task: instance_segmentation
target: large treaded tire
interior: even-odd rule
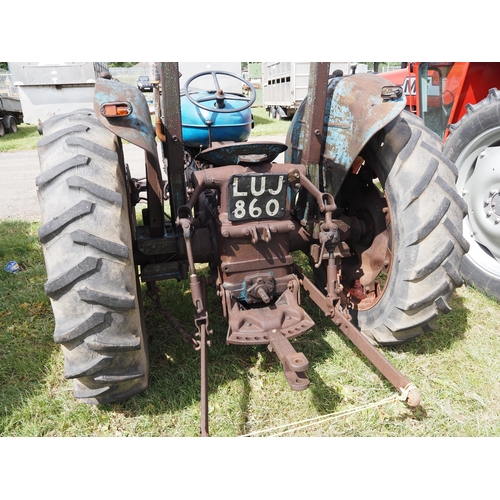
[[[54,341],[62,346],[65,360],[64,377],[74,380],[74,396],[87,403],[110,403],[127,398],[145,389],[148,382],[148,363],[146,338],[141,309],[140,291],[132,254],[132,235],[123,156],[119,139],[99,123],[92,110],[80,110],[73,113],[55,116],[43,124],[44,135],[37,146],[42,174],[37,178],[38,194],[42,217],[39,235],[44,255],[48,278],[44,289],[50,298],[55,318]]]
[[[462,235],[462,221],[467,209],[466,205],[456,191],[455,184],[457,173],[455,166],[442,154],[440,138],[424,126],[422,120],[407,112],[403,112],[400,117],[386,127],[373,138],[361,154],[375,172],[383,186],[390,216],[388,230],[392,256],[385,285],[379,298],[372,306],[352,310],[353,319],[362,332],[372,341],[381,345],[392,345],[405,342],[432,329],[437,316],[450,311],[449,300],[455,288],[462,285],[462,279],[459,273],[460,263],[469,246]]]
[[[467,113],[455,124],[450,126],[450,134],[445,143],[443,152],[457,166],[458,172],[457,189],[469,205],[469,215],[464,219],[463,230],[464,237],[470,242],[470,250],[462,261],[461,272],[463,278],[500,301],[500,194],[500,169],[498,163],[500,156],[500,92],[496,89],[491,89],[487,97],[476,105],[466,105]]]

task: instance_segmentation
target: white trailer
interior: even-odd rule
[[[16,88],[12,86],[11,74],[1,71],[0,74],[0,137],[3,137],[7,133],[14,133],[18,130],[17,125],[23,122],[23,115],[20,101]]]
[[[307,94],[310,68],[310,62],[262,62],[262,86],[263,92],[262,96],[263,104],[270,117],[278,119],[287,118],[291,118],[294,114]],[[350,74],[354,71],[362,73],[367,73],[367,65],[350,62],[330,62],[330,74],[337,70],[342,70],[343,74]]]
[[[24,116],[24,122],[28,124],[35,124],[40,126],[43,121],[56,114],[66,113],[83,108],[93,108],[95,81],[100,72],[107,70],[107,65],[103,63],[85,62],[64,62],[56,63],[34,62],[8,62],[14,85],[18,88],[19,96]]]

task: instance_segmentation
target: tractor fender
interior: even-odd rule
[[[382,95],[382,88],[386,86],[394,86],[391,82],[378,75],[372,74],[356,74],[332,79],[328,86],[324,120],[323,135],[324,149],[321,160],[323,168],[337,170],[335,177],[337,181],[341,182],[362,149],[375,134],[399,115],[405,108],[406,103],[404,93],[401,97],[391,100],[383,100]],[[304,112],[307,100],[304,100],[295,115],[287,135],[287,142],[288,148],[284,162],[296,164],[300,163],[305,143],[305,133]]]
[[[94,109],[97,117],[104,126],[117,136],[145,150],[145,173],[147,188],[148,208],[150,216],[149,230],[151,235],[161,236],[164,230],[163,221],[164,210],[163,205],[163,183],[162,176],[155,139],[156,135],[153,127],[148,105],[145,98],[138,89],[130,85],[114,80],[99,78],[96,82],[94,96]],[[101,111],[102,105],[112,103],[126,103],[131,111],[127,116],[105,117]]]
[[[96,115],[103,125],[117,136],[145,150],[149,160],[153,159],[156,164],[159,164],[156,147],[155,132],[152,123],[148,104],[142,92],[130,85],[114,80],[98,78],[95,85],[94,102],[94,108]],[[107,118],[101,114],[101,107],[107,103],[122,103],[124,102],[130,104],[132,111],[128,116],[124,116]]]

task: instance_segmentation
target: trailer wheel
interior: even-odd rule
[[[2,120],[0,120],[0,137],[6,136],[5,135],[5,128]]]
[[[64,375],[67,379],[74,379],[74,396],[85,403],[109,403],[124,399],[146,388],[148,381],[147,348],[139,285],[133,260],[130,210],[126,184],[124,160],[119,139],[100,124],[91,110],[80,110],[73,113],[55,116],[44,122],[44,135],[38,145],[41,173],[37,180],[42,219],[39,235],[44,255],[48,278],[44,289],[50,298],[55,319],[54,341],[61,345],[65,360]]]
[[[444,145],[444,153],[458,168],[457,190],[469,206],[468,216],[464,219],[463,234],[470,244],[470,250],[462,261],[461,272],[463,278],[500,301],[500,170],[498,166],[500,159],[500,92],[496,89],[491,89],[487,98],[475,105],[468,105],[466,115],[455,125],[450,126],[450,134]]]
[[[4,122],[5,132],[8,133],[16,133],[18,129],[16,119],[11,115],[6,115],[3,120]]]
[[[354,322],[368,339],[381,345],[392,345],[405,342],[431,329],[437,316],[450,311],[448,301],[455,288],[463,284],[459,272],[461,260],[468,247],[460,228],[467,207],[455,190],[456,168],[442,153],[439,137],[425,127],[420,119],[404,111],[400,116],[374,136],[360,154],[366,162],[357,175],[350,174],[341,187],[338,206],[347,206],[346,215],[362,220],[367,230],[361,239],[351,244],[352,257],[342,260],[343,289],[349,289],[352,300],[350,310]]]

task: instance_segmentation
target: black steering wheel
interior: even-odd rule
[[[214,70],[216,71],[205,71],[194,75],[187,80],[184,87],[184,91],[187,98],[191,102],[196,106],[202,109],[213,112],[222,113],[233,113],[245,110],[250,107],[256,101],[256,92],[254,87],[245,79],[233,73]],[[230,95],[226,94],[220,87],[217,77],[217,75],[224,75],[239,80],[250,88],[251,92],[250,97]],[[215,90],[208,91],[215,93],[197,100],[196,100],[189,95],[189,85],[195,80],[205,75],[212,75],[214,80]],[[236,100],[240,101],[243,100],[247,103],[237,108],[225,108],[224,101]],[[211,107],[200,104],[203,102],[215,99],[216,100],[215,107]]]

